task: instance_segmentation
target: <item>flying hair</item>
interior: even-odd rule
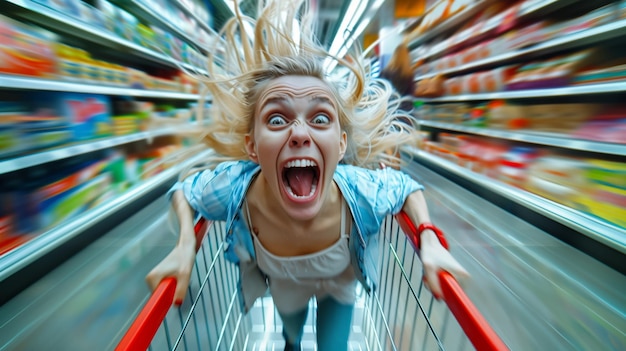
[[[416,131],[412,116],[398,109],[400,98],[385,80],[372,77],[370,66],[356,48],[347,58],[332,57],[316,39],[313,31],[315,15],[304,1],[288,0],[267,0],[260,6],[256,20],[242,14],[235,5],[235,16],[224,25],[218,35],[224,40],[225,47],[219,58],[217,53],[209,53],[207,61],[207,75],[197,76],[202,86],[197,115],[202,125],[208,125],[201,141],[216,153],[208,161],[209,167],[217,162],[248,159],[245,147],[244,136],[254,128],[254,115],[259,95],[271,80],[287,75],[304,75],[318,78],[326,83],[337,103],[339,116],[339,123],[348,136],[348,146],[342,162],[368,168],[379,168],[381,163],[398,163],[396,154],[400,146],[408,144],[415,145]],[[324,62],[329,58],[336,61],[338,67],[347,68],[348,76],[336,80],[325,71]],[[206,123],[202,121],[204,101],[210,97],[212,102]],[[185,177],[200,168],[184,171]]]

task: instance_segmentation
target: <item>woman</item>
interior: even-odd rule
[[[192,221],[196,212],[208,219],[225,221],[228,235],[226,257],[239,266],[241,301],[245,312],[269,289],[282,321],[287,350],[298,349],[310,299],[315,296],[318,305],[317,338],[319,351],[347,349],[357,282],[370,292],[376,281],[367,265],[368,242],[376,236],[383,218],[403,210],[418,224],[430,222],[422,186],[405,174],[390,168],[378,169],[381,162],[391,161],[384,150],[414,141],[413,127],[396,122],[395,103],[389,103],[391,88],[388,83],[369,79],[359,58],[337,61],[351,71],[353,80],[333,83],[324,74],[323,63],[328,56],[313,40],[310,17],[304,16],[297,31],[291,19],[296,18],[302,4],[279,2],[266,4],[257,19],[252,41],[243,28],[247,19],[238,13],[222,30],[228,48],[221,67],[210,57],[209,78],[204,82],[214,99],[210,131],[203,141],[219,154],[212,166],[189,174],[171,190],[173,208],[179,220],[179,241],[170,254],[148,274],[147,281],[153,289],[163,277],[173,276],[179,279],[174,299],[180,303],[185,295],[195,256],[195,239]],[[421,234],[421,253],[426,283],[437,297],[442,294],[435,274],[442,269],[458,275],[468,274],[441,245],[432,230],[426,224]]]

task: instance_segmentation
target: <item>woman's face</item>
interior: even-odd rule
[[[306,221],[314,218],[319,212],[329,191],[337,164],[342,159],[346,149],[347,137],[341,128],[335,99],[324,82],[318,78],[307,76],[285,76],[270,81],[260,94],[255,110],[253,131],[246,136],[246,147],[251,160],[260,164],[264,176],[272,193],[287,214],[293,219]]]

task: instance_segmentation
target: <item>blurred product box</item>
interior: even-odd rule
[[[90,94],[69,93],[61,92],[36,92],[30,96],[35,105],[36,109],[50,110],[66,119],[70,126],[74,140],[86,140],[98,137],[107,136],[111,134],[111,111],[109,96]]]
[[[58,224],[63,220],[71,217],[89,208],[92,202],[105,192],[111,183],[111,175],[105,173],[97,176],[83,183],[57,195],[37,203],[36,211],[38,212],[37,220],[39,228],[48,228]]]
[[[590,103],[566,103],[564,104],[538,104],[525,106],[523,109],[524,116],[528,119],[530,128],[534,130],[549,132],[565,133],[569,133],[579,127],[600,110],[601,105]]]
[[[500,156],[497,168],[498,175],[497,178],[503,182],[520,188],[523,188],[528,176],[528,168],[540,154],[539,150],[535,148],[514,146]]]
[[[587,165],[585,161],[574,158],[566,157],[555,155],[545,155],[539,157],[532,162],[528,169],[528,173],[525,189],[543,197],[570,207],[575,206],[577,198],[582,191],[586,182],[584,173]]]
[[[581,194],[580,205],[584,205],[587,212],[605,219],[625,228],[626,228],[626,164],[620,162],[616,162],[603,160],[590,160],[585,174],[588,182],[588,190]]]
[[[56,69],[55,56],[53,48],[53,44],[55,41],[55,36],[51,33],[38,28],[20,23],[4,16],[0,15],[0,62],[0,74],[12,74],[50,78],[54,77]]]
[[[107,169],[109,162],[109,158],[90,161],[91,155],[64,161],[56,167],[47,169],[38,169],[19,180],[5,195],[10,200],[9,213],[14,213],[16,221],[15,226],[17,233],[32,233],[50,227],[88,207],[93,200],[111,183],[111,176]]]
[[[623,144],[626,144],[626,106],[622,105],[610,106],[583,123],[572,133],[572,136],[584,139]]]
[[[67,142],[72,138],[72,134],[69,128],[69,123],[63,118],[49,110],[42,110],[35,113],[31,112],[26,103],[4,102],[0,101],[0,158],[12,156],[34,150],[54,146]]]
[[[572,81],[577,71],[600,60],[604,60],[605,54],[596,48],[591,48],[576,52],[558,56],[547,60],[536,61],[526,64],[519,68],[515,74],[506,84],[506,90],[512,90],[539,89],[563,87],[569,85]]]

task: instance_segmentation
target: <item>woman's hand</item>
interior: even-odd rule
[[[424,230],[421,235],[420,242],[420,256],[424,270],[424,282],[435,298],[439,299],[443,297],[442,291],[438,276],[440,270],[446,271],[454,276],[458,280],[469,278],[469,273],[460,265],[447,249],[442,246],[433,230]]]
[[[174,298],[174,303],[178,305],[182,304],[189,285],[191,273],[194,265],[196,253],[195,249],[195,245],[183,245],[179,244],[156,266],[150,271],[146,277],[146,281],[153,292],[164,277],[172,277],[176,278],[177,282]]]

